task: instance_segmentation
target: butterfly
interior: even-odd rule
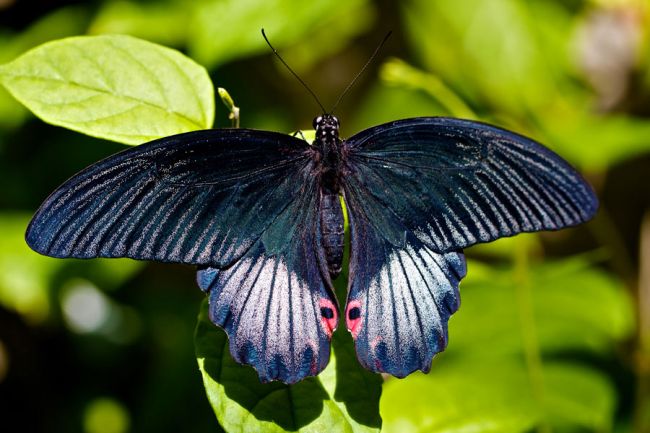
[[[488,124],[445,117],[423,117],[400,120],[373,127],[344,140],[339,138],[339,120],[329,113],[314,119],[315,139],[311,144],[297,136],[251,129],[217,129],[191,132],[167,137],[120,152],[81,171],[55,190],[40,207],[27,228],[26,241],[32,249],[45,255],[62,258],[121,257],[198,265],[197,282],[209,299],[209,318],[228,333],[231,354],[236,361],[254,366],[262,381],[279,380],[290,384],[323,371],[328,362],[332,334],[338,325],[340,313],[332,282],[341,272],[344,238],[343,198],[349,219],[350,251],[347,300],[342,313],[361,364],[370,370],[403,377],[416,370],[429,371],[433,356],[445,349],[448,339],[447,322],[459,306],[459,283],[466,273],[463,248],[523,232],[560,229],[587,221],[597,212],[598,203],[592,188],[567,162],[535,141]]]

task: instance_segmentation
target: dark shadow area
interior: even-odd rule
[[[382,425],[382,420],[379,413],[379,402],[383,380],[380,375],[371,372],[363,368],[358,362],[352,337],[343,324],[336,332],[333,339],[333,350],[337,360],[336,369],[336,376],[344,380],[338,380],[334,397],[336,401],[343,402],[351,418],[363,425],[374,428],[380,429]]]

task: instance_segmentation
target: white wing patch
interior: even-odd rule
[[[357,351],[361,363],[372,370],[386,372],[402,378],[417,369],[428,371],[433,356],[446,348],[448,336],[447,327],[448,318],[458,309],[460,300],[458,286],[466,271],[464,258],[461,253],[438,254],[420,243],[417,248],[409,244],[406,248],[390,251],[378,272],[370,276],[366,287],[360,286],[361,281],[353,281],[346,311],[346,324],[357,343]],[[356,308],[354,315],[349,314]]]

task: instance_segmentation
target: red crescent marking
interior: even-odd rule
[[[325,298],[321,298],[319,302],[319,313],[321,317],[321,323],[327,335],[331,338],[333,332],[336,328],[338,321],[338,312],[337,308],[329,299]],[[333,313],[333,317],[329,319],[323,316],[320,312],[320,308],[329,308]]]
[[[346,310],[346,320],[347,328],[352,335],[353,338],[356,339],[360,330],[362,326],[362,318],[361,314],[357,319],[349,319],[349,313],[352,308],[358,308],[361,312],[361,303],[357,300],[353,300],[348,303]]]

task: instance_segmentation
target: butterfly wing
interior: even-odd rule
[[[199,271],[197,276],[200,287],[209,292],[209,317],[228,333],[232,357],[239,362],[252,365],[257,371],[262,381],[280,380],[286,383],[293,383],[318,373],[324,369],[329,359],[331,335],[337,324],[338,310],[321,245],[318,212],[318,192],[315,182],[305,181],[305,189],[302,195],[282,211],[261,237],[241,259],[226,269],[207,268]]]
[[[32,219],[26,234],[27,243],[37,252],[56,257],[92,258],[97,257],[126,257],[159,261],[209,265],[220,267],[228,265],[243,255],[290,202],[301,194],[302,170],[310,163],[308,143],[293,137],[278,133],[240,129],[217,129],[193,132],[163,138],[116,154],[87,168],[70,179],[48,197]]]
[[[345,181],[348,189],[364,196],[364,200],[372,202],[374,209],[386,209],[368,221],[376,227],[393,227],[381,224],[385,219],[398,220],[395,230],[384,234],[390,243],[399,243],[404,229],[411,232],[431,250],[442,253],[461,249],[480,242],[486,242],[523,232],[558,229],[579,224],[591,218],[597,210],[598,202],[591,188],[572,167],[552,151],[523,136],[478,122],[446,118],[415,118],[393,122],[365,130],[344,142],[347,161]]]
[[[329,340],[337,322],[338,311],[319,240],[317,178],[308,143],[285,134],[239,129],[221,129],[187,133],[158,140],[117,154],[86,169],[66,182],[47,199],[33,218],[26,235],[28,244],[38,252],[57,257],[125,257],[203,265],[208,266],[198,273],[199,286],[209,294],[210,319],[229,334],[231,352],[236,360],[254,365],[262,380],[280,380],[290,383],[320,372],[329,360]]]
[[[346,190],[345,197],[348,211],[351,234],[351,249],[348,298],[345,312],[347,327],[354,339],[358,359],[364,367],[376,372],[389,373],[397,377],[404,377],[416,370],[429,371],[432,359],[435,354],[445,349],[448,340],[447,325],[450,316],[458,309],[460,301],[458,286],[466,271],[464,256],[461,252],[436,253],[402,227],[402,240],[398,245],[384,236],[384,232],[394,232],[401,229],[390,225],[399,223],[395,221],[385,220],[378,224],[370,222],[374,216],[387,211],[382,207],[375,207],[375,202],[365,200],[365,196],[352,190]]]
[[[597,208],[597,200],[589,185],[561,158],[536,142],[510,132],[480,123],[446,118],[419,118],[398,121],[372,128],[355,135],[344,143],[345,164],[343,186],[350,221],[351,251],[348,299],[345,312],[347,325],[354,338],[358,357],[362,364],[371,370],[403,377],[418,369],[428,372],[433,355],[445,349],[447,341],[447,321],[460,305],[458,286],[466,271],[461,248],[522,232],[557,229],[578,224],[592,217]]]

